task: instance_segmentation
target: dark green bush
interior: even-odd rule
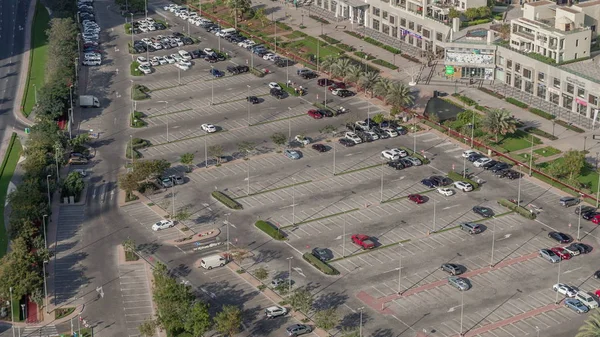
[[[320,260],[310,253],[306,252],[308,253],[303,254],[303,259],[308,262],[316,268],[322,272],[327,275],[339,275],[339,272],[328,264]]]
[[[336,44],[340,43],[340,41],[331,37],[330,37],[326,35],[320,35],[319,37],[330,44]]]
[[[578,133],[583,133],[586,131],[570,123],[568,123],[562,120],[556,120],[556,124],[558,124],[570,130],[574,131]]]
[[[271,237],[276,240],[285,240],[285,236],[281,231],[280,229],[274,226],[270,223],[262,220],[260,220],[255,223],[255,227],[256,227]]]
[[[535,108],[529,108],[529,111],[534,114],[549,120],[551,120],[555,118],[555,116],[542,110]]]
[[[364,41],[377,46],[380,47],[384,46],[384,44],[374,39],[369,37],[365,37],[364,40]]]
[[[212,197],[223,204],[227,207],[231,209],[239,210],[243,209],[243,206],[239,203],[222,192],[218,191],[213,191],[211,194]]]
[[[488,94],[500,99],[504,99],[505,97],[505,96],[498,93],[494,91],[484,87],[479,87],[478,89]]]
[[[356,51],[356,49],[352,46],[342,43],[340,43],[335,46],[345,51],[350,52]]]
[[[351,31],[345,30],[344,32],[350,35],[359,39],[363,39],[364,37],[364,36],[358,33]]]
[[[251,73],[260,78],[264,77],[266,75],[264,71],[260,69],[253,67],[254,68],[250,68],[250,73]]]
[[[134,84],[132,88],[132,99],[135,100],[141,100],[148,99],[149,97],[148,93],[151,91],[145,86],[137,84]]]
[[[525,103],[515,99],[511,97],[506,97],[505,100],[510,103],[519,107],[526,109],[528,108],[528,104]]]
[[[557,137],[540,129],[533,127],[529,127],[524,130],[529,133],[530,133],[546,138],[550,140],[556,140],[559,138]]]
[[[328,24],[331,23],[327,20],[315,15],[309,15],[310,18],[324,24]]]
[[[394,54],[401,54],[401,50],[391,46],[385,45],[384,44],[383,49],[384,49]]]
[[[499,199],[497,203],[511,210],[528,219],[532,220],[536,218],[536,214],[531,212],[525,208],[521,206],[518,206],[510,201],[506,199]]]
[[[378,59],[372,61],[374,62],[372,63],[377,64],[386,67],[393,70],[399,69],[397,68],[399,67],[391,63],[384,60]]]
[[[363,60],[374,60],[375,58],[375,56],[365,53],[361,51],[356,51],[358,52],[354,52],[354,54]]]

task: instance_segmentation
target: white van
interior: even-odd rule
[[[589,294],[583,291],[578,291],[575,297],[575,298],[579,300],[585,305],[591,309],[598,308],[598,302]]]
[[[236,33],[236,29],[234,28],[226,28],[228,29],[224,29],[217,32],[216,35],[222,37],[226,37],[235,33]]]
[[[200,265],[203,268],[210,270],[215,267],[221,267],[223,266],[228,262],[226,258],[222,256],[217,254],[218,255],[213,255],[202,258]]]

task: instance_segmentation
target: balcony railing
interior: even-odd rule
[[[535,36],[533,34],[527,33],[520,31],[513,31],[512,33],[518,36],[520,36],[528,39],[533,41],[534,39],[535,41]]]

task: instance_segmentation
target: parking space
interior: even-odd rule
[[[182,237],[182,233],[178,229],[174,227],[158,231],[152,231],[152,225],[159,221],[164,219],[158,215],[143,203],[135,203],[133,204],[124,206],[120,209],[125,213],[141,226],[142,226],[148,235],[161,240],[170,240]]]
[[[152,305],[152,297],[150,287],[151,287],[147,267],[145,263],[135,263],[131,264],[122,264],[118,266],[119,270],[119,282],[124,310],[125,322],[127,329],[127,336],[131,337],[140,336],[138,327],[145,321],[150,320],[154,318],[154,311]]]

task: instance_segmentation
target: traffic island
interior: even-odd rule
[[[243,206],[239,203],[224,193],[220,191],[213,191],[211,194],[212,197],[227,207],[231,209],[238,210],[242,210]]]
[[[511,201],[506,199],[498,199],[498,204],[507,208],[528,219],[532,220],[536,219],[536,215],[534,212],[527,209],[519,205],[518,205]]]
[[[212,229],[210,230],[190,235],[183,238],[168,240],[163,243],[173,245],[179,245],[193,243],[213,238],[219,236],[221,232],[219,229]],[[207,245],[203,247],[207,247]],[[210,246],[213,247],[215,246]],[[197,249],[200,250],[202,249]]]
[[[255,227],[259,229],[267,235],[276,240],[280,241],[287,240],[286,237],[285,233],[282,232],[278,226],[275,226],[269,222],[261,220],[260,220],[255,223]]]

